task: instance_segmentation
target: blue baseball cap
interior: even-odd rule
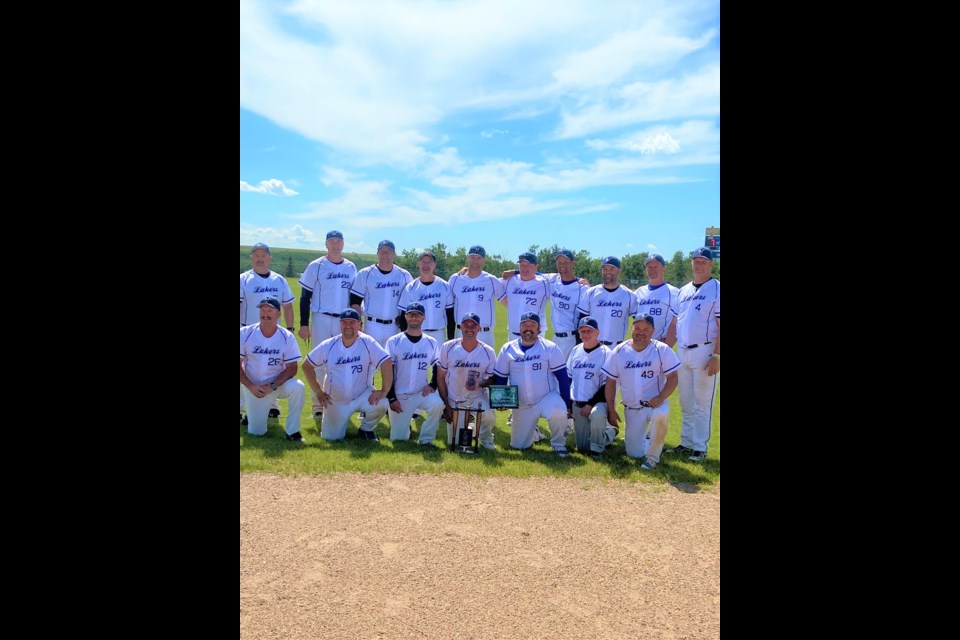
[[[612,256],[608,256],[603,259],[601,263],[601,267],[606,266],[612,266],[617,268],[621,268],[621,263],[620,259]]]
[[[655,253],[650,255],[644,262],[645,267],[649,262],[654,261],[658,262],[662,265],[666,267],[664,258],[660,255]]]
[[[252,246],[251,250],[251,254],[256,251],[262,249],[268,254],[272,255],[269,246],[264,243],[260,242]]]
[[[258,303],[257,308],[261,307],[265,305],[269,306],[279,311],[281,310],[281,304],[276,298],[272,297],[265,297]]]
[[[348,308],[343,310],[340,315],[340,320],[344,320],[349,319],[360,321],[361,319],[359,312],[352,308]]]
[[[335,239],[339,239],[343,240],[344,238],[342,232],[335,230],[329,231],[326,235],[326,240]]]
[[[531,312],[527,312],[521,316],[520,321],[522,323],[526,321],[531,321],[536,322],[538,325],[542,323],[538,314]]]
[[[392,251],[396,252],[396,248],[394,243],[389,240],[382,240],[378,246],[378,250],[382,248],[387,247],[391,249]]]
[[[523,261],[527,261],[532,264],[538,264],[538,258],[534,253],[530,252],[525,252],[520,255],[517,262]]]
[[[460,322],[461,325],[468,321],[475,322],[479,327],[480,323],[480,317],[475,313],[470,312],[470,313],[465,313]]]
[[[477,245],[471,247],[467,255],[477,255],[485,258],[487,254],[485,250],[482,246]]]
[[[656,328],[655,321],[653,316],[648,314],[644,314],[639,316],[635,319],[635,323],[642,321],[647,322],[651,327]]]
[[[556,254],[555,258],[565,257],[572,261],[575,261],[575,257],[572,251],[565,249],[559,249]]]
[[[424,250],[420,253],[419,258],[428,257],[430,257],[434,262],[438,261],[435,253],[429,250]]]
[[[425,316],[425,309],[423,305],[419,303],[415,302],[410,304],[409,304],[405,312],[406,313],[418,313]]]
[[[585,327],[588,327],[593,329],[599,331],[599,326],[597,320],[589,317],[586,317],[581,319],[578,325],[578,330]]]
[[[711,249],[704,247],[702,247],[695,250],[692,254],[691,259],[700,258],[704,258],[708,260],[713,261],[713,255]]]

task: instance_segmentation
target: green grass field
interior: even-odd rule
[[[359,422],[354,415],[345,442],[327,443],[319,437],[319,422],[312,417],[309,386],[302,418],[302,432],[307,445],[286,442],[284,437],[283,418],[270,420],[267,438],[247,437],[245,427],[240,426],[240,472],[258,471],[298,475],[316,475],[339,472],[380,473],[457,473],[481,476],[509,476],[516,477],[549,476],[577,478],[623,479],[656,484],[666,483],[705,486],[716,484],[720,475],[720,406],[718,384],[717,399],[714,405],[713,429],[707,462],[697,464],[679,460],[671,454],[664,454],[657,469],[652,472],[640,471],[638,462],[627,457],[624,450],[622,421],[620,438],[608,449],[599,463],[576,453],[565,459],[557,458],[546,441],[538,444],[530,451],[522,452],[509,449],[510,433],[507,424],[508,412],[498,412],[495,434],[498,451],[482,451],[476,455],[451,454],[444,447],[445,429],[442,421],[438,432],[437,449],[424,451],[413,436],[410,442],[390,442],[387,418],[383,418],[376,431],[380,438],[380,444],[360,440],[356,434]],[[681,414],[677,392],[670,397],[671,408],[670,429],[666,442],[668,447],[679,444]],[[495,343],[497,349],[506,342],[506,309],[499,304]],[[299,317],[300,286],[292,277],[289,282],[298,301],[294,303],[295,316]],[[286,400],[280,400],[281,413],[287,415]],[[309,349],[301,342],[301,353],[305,356]],[[570,451],[574,450],[572,435],[568,441]]]

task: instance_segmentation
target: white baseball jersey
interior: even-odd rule
[[[541,333],[546,330],[546,318],[544,312],[546,303],[550,296],[549,286],[545,278],[538,275],[528,281],[523,281],[519,274],[506,281],[504,294],[500,297],[508,300],[508,330],[515,335],[520,335],[520,318],[525,313],[536,313],[541,319]]]
[[[431,283],[427,284],[418,278],[407,284],[401,293],[398,305],[400,311],[406,311],[410,304],[416,302],[422,304],[425,309],[425,316],[422,331],[434,331],[444,329],[446,325],[446,308],[453,308],[453,300],[448,282],[438,277]]]
[[[463,338],[457,338],[443,343],[440,349],[440,368],[447,373],[447,397],[450,403],[465,402],[471,398],[478,390],[477,385],[493,375],[493,369],[498,357],[493,351],[493,347],[482,341],[474,351],[468,351],[463,348]]]
[[[681,288],[678,294],[678,306],[677,341],[680,346],[698,345],[714,341],[719,333],[719,328],[716,321],[720,316],[720,282],[715,279],[710,279],[698,288],[691,282]]]
[[[272,271],[266,276],[261,276],[252,270],[240,274],[240,288],[242,292],[242,303],[240,307],[240,325],[251,325],[259,322],[259,312],[258,305],[261,300],[267,297],[275,297],[283,304],[292,304],[294,296],[285,278],[281,275]]]
[[[240,303],[242,306],[244,299],[244,293],[243,288],[241,282],[240,289]],[[244,326],[243,325],[242,320],[242,316],[241,314],[241,318],[240,327]]]
[[[260,329],[260,323],[240,328],[240,358],[244,360],[244,369],[247,376],[254,384],[266,384],[275,380],[285,369],[288,363],[298,361],[301,356],[295,335],[280,326],[271,338],[265,337]]]
[[[577,330],[579,315],[578,308],[589,288],[580,284],[578,280],[568,283],[563,282],[560,274],[552,273],[543,276],[548,282],[551,304],[551,324],[555,334],[574,334]]]
[[[612,292],[607,290],[602,284],[590,288],[580,305],[579,311],[598,321],[599,329],[599,341],[604,342],[618,343],[624,340],[629,324],[629,320],[636,312],[637,301],[634,293],[622,285]]]
[[[652,338],[661,341],[665,338],[667,331],[672,320],[677,314],[677,295],[680,290],[665,282],[664,284],[652,289],[650,284],[638,288],[636,292],[637,302],[637,307],[634,317],[638,318],[645,314],[651,315],[655,321],[655,329]]]
[[[350,292],[363,299],[363,307],[365,315],[373,318],[387,321],[395,320],[398,314],[398,303],[404,287],[414,279],[409,272],[397,266],[388,274],[383,274],[377,265],[372,265],[359,271]]]
[[[341,336],[330,338],[322,342],[307,355],[307,359],[316,367],[325,367],[327,374],[327,387],[334,402],[341,403],[352,401],[367,389],[372,387],[375,373],[389,356],[374,338],[361,332],[352,347],[345,347]]]
[[[571,383],[571,399],[578,402],[586,402],[592,399],[597,393],[599,389],[605,385],[606,377],[602,370],[609,356],[612,352],[609,348],[602,344],[588,354],[582,344],[578,344],[571,353],[567,361],[567,368]]]
[[[641,408],[652,398],[662,391],[666,383],[666,376],[673,372],[678,372],[680,368],[680,361],[672,349],[664,343],[654,340],[642,351],[638,352],[632,347],[632,340],[623,343],[613,350],[603,368],[603,372],[607,377],[619,381],[624,406],[635,409]]]
[[[420,392],[428,385],[430,377],[430,370],[438,360],[439,354],[439,347],[436,341],[432,337],[424,335],[415,343],[404,333],[400,333],[387,340],[386,351],[393,361],[394,367],[394,388],[397,396]]]
[[[519,340],[508,342],[502,348],[498,356],[495,371],[495,375],[509,379],[510,383],[519,387],[519,404],[521,408],[536,405],[551,392],[550,380],[555,372],[565,368],[566,364],[560,350],[555,343],[538,337],[537,343],[525,351],[521,347]]]
[[[456,274],[451,277],[449,284],[454,305],[454,315],[458,322],[467,313],[476,313],[480,319],[481,328],[493,328],[496,323],[495,302],[503,296],[505,290],[503,281],[484,271],[477,278]]]
[[[354,263],[349,260],[345,259],[339,264],[332,262],[325,256],[308,265],[299,282],[303,289],[313,293],[310,304],[310,310],[314,313],[334,313],[339,315],[342,311],[350,306],[350,290],[353,285],[357,275],[357,269]]]

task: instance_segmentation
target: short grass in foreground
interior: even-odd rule
[[[598,478],[621,479],[659,484],[670,483],[709,486],[717,482],[720,475],[720,418],[718,385],[717,399],[714,405],[713,429],[707,462],[692,463],[671,454],[663,454],[659,468],[652,472],[639,470],[639,462],[625,455],[622,420],[620,438],[609,447],[600,462],[576,453],[565,459],[557,458],[546,441],[525,452],[509,449],[510,432],[507,423],[508,412],[498,412],[495,434],[498,451],[483,450],[475,455],[449,453],[445,446],[445,423],[441,422],[435,449],[424,449],[415,443],[422,419],[418,419],[410,442],[390,442],[388,420],[385,416],[377,428],[380,443],[361,440],[357,435],[358,418],[354,415],[345,441],[334,443],[323,441],[319,434],[320,423],[312,418],[309,388],[301,422],[305,445],[287,442],[283,430],[287,413],[287,400],[280,400],[282,418],[270,420],[268,437],[260,438],[247,435],[245,427],[240,426],[240,472],[260,471],[283,474],[318,475],[341,472],[378,473],[456,473],[481,476]],[[670,427],[666,449],[679,443],[681,415],[678,394],[671,395]],[[498,309],[497,348],[506,341],[506,313],[502,305]],[[299,286],[291,280],[291,286],[299,299]],[[574,452],[573,435],[568,438],[568,448]],[[547,434],[546,421],[540,420],[541,428]],[[309,349],[301,342],[301,352],[305,355]]]

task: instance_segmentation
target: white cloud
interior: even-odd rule
[[[240,180],[240,192],[246,192],[257,193],[269,195],[289,197],[298,196],[299,193],[287,187],[282,181],[274,179],[262,181],[255,187],[244,181]]]
[[[495,136],[500,135],[506,135],[510,133],[509,130],[491,129],[493,130],[483,131],[480,135],[484,138],[491,139]]]

